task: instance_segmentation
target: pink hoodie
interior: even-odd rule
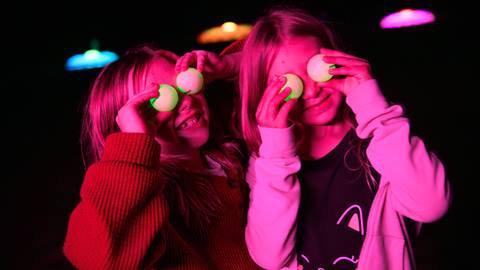
[[[379,187],[372,204],[368,219],[366,234],[359,258],[358,270],[393,269],[406,270],[415,268],[415,263],[408,233],[404,221],[405,216],[417,222],[418,230],[421,223],[437,221],[447,212],[451,199],[450,185],[446,179],[443,165],[433,153],[428,152],[422,140],[410,134],[409,120],[403,116],[403,109],[400,105],[389,106],[375,80],[369,80],[360,85],[347,96],[346,101],[355,114],[358,124],[356,132],[360,138],[372,138],[367,150],[368,159],[381,176]],[[247,174],[247,181],[251,189],[246,232],[246,241],[250,254],[256,263],[267,269],[297,269],[295,249],[296,220],[300,199],[300,186],[296,174],[300,168],[300,161],[295,149],[292,127],[283,129],[259,127],[262,140],[258,157],[251,157]]]

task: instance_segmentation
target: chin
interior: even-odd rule
[[[197,149],[205,145],[209,138],[209,129],[206,127],[201,127],[203,128],[198,128],[194,130],[180,134],[179,134],[183,142],[185,142],[190,148],[194,148]]]
[[[325,112],[318,114],[313,110],[305,112],[302,116],[302,123],[306,125],[315,126],[320,126],[329,125],[333,123],[337,118],[336,117],[338,112],[335,110],[329,110]]]

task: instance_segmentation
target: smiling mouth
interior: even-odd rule
[[[180,123],[180,124],[175,128],[179,130],[191,128],[197,126],[201,119],[201,114],[197,113],[187,118]]]
[[[309,110],[307,109],[313,108],[323,103],[328,100],[329,96],[328,94],[327,96],[325,96],[321,99],[315,99],[315,101],[310,101],[306,100],[305,103],[303,110],[304,111]]]

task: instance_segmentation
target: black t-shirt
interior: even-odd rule
[[[299,264],[304,266],[303,270],[312,269],[322,269],[326,270],[337,269],[356,269],[360,251],[365,235],[368,215],[375,192],[369,188],[365,176],[365,172],[361,165],[355,146],[360,140],[352,129],[332,151],[325,156],[317,160],[301,160],[302,167],[298,174],[301,187],[301,202],[299,212],[299,220],[297,232],[297,255]],[[377,180],[379,174],[372,172]],[[365,152],[365,146],[361,151]]]

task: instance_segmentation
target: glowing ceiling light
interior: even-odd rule
[[[198,35],[197,40],[200,44],[204,44],[211,43],[231,41],[243,38],[247,36],[251,29],[251,25],[245,24],[237,24],[233,22],[226,22],[220,26],[213,27],[204,31]]]
[[[92,61],[93,61],[100,58],[101,57],[101,53],[97,50],[93,49],[86,51],[84,54],[85,59]]]
[[[387,29],[390,28],[396,28],[416,26],[434,22],[435,20],[435,15],[429,11],[425,10],[415,9],[403,9],[403,10],[388,15],[383,18],[380,23],[381,28]]]
[[[225,22],[221,27],[224,32],[233,32],[238,28],[236,23],[232,22]]]
[[[118,59],[118,55],[113,52],[109,51],[98,51],[99,44],[98,40],[92,39],[90,45],[92,49],[88,50],[82,54],[76,54],[67,59],[65,66],[65,69],[70,71],[74,70],[89,69],[96,68],[100,68]]]

